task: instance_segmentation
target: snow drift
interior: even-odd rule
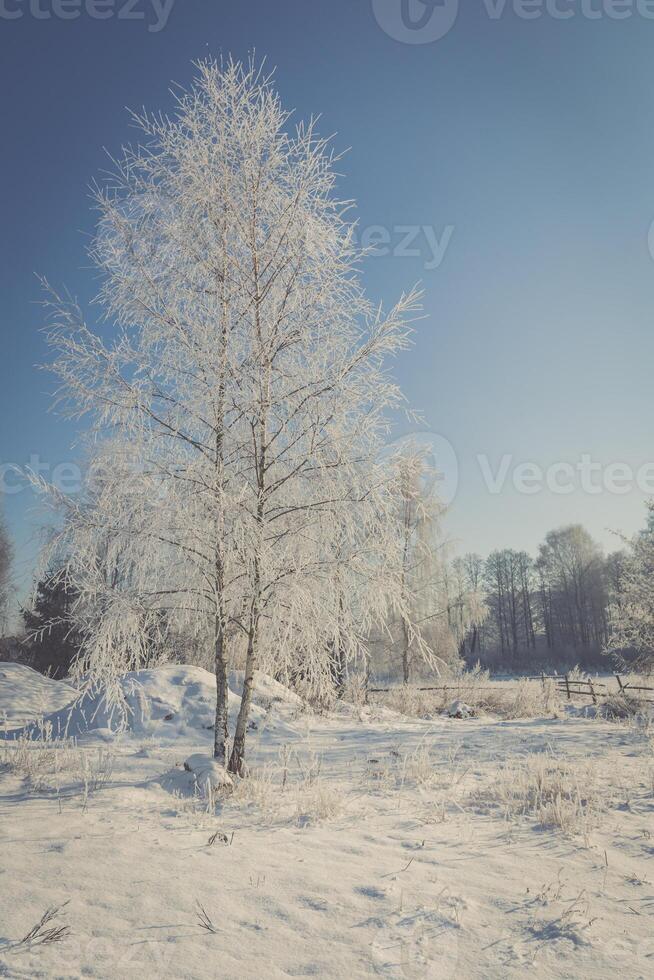
[[[1,662],[0,667],[0,723],[6,720],[6,724],[11,727],[23,725],[30,720],[59,710],[70,704],[76,699],[78,692],[68,683],[51,679],[23,664]]]
[[[124,710],[108,702],[104,691],[96,689],[87,690],[73,703],[49,713],[34,712],[41,717],[19,728],[5,733],[5,738],[12,739],[25,735],[36,739],[42,734],[53,737],[77,737],[94,734],[101,736],[109,736],[123,731],[167,740],[204,733],[205,737],[214,724],[216,688],[214,675],[200,667],[175,665],[127,673],[120,681],[124,702]],[[241,700],[231,689],[228,702],[230,728],[235,724]],[[266,712],[255,704],[250,711],[250,726],[256,727]]]
[[[281,704],[290,706],[299,707],[304,703],[302,699],[298,694],[266,674],[255,672],[252,693],[252,703],[262,708],[267,708],[272,704]],[[244,670],[235,670],[230,672],[228,680],[230,689],[240,697],[242,693],[244,681]]]

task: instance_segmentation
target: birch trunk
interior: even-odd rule
[[[224,626],[220,612],[216,616],[215,651],[215,670],[217,694],[215,718],[214,745],[214,758],[224,766],[226,762],[228,731],[228,698],[227,665],[225,654],[225,637]]]

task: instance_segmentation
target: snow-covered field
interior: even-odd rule
[[[0,664],[0,712],[9,730],[33,718],[30,734],[57,732],[58,739],[0,742],[0,976],[77,978],[412,977],[651,977],[654,973],[654,758],[648,727],[577,717],[506,721],[489,718],[412,720],[384,708],[343,706],[330,715],[314,715],[293,695],[264,677],[259,682],[248,749],[253,774],[229,795],[209,793],[182,764],[193,754],[211,752],[214,682],[198,667],[169,667],[141,673],[125,682],[134,713],[131,731],[116,735],[114,719],[88,697],[64,725],[72,689],[15,664]],[[48,928],[65,927],[59,942],[20,942],[48,908],[62,906]],[[232,677],[231,710],[238,708],[238,677]]]

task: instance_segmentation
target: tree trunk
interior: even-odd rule
[[[227,263],[227,208],[225,204],[223,211],[222,238],[222,268],[220,277],[222,314],[220,335],[219,352],[222,375],[217,389],[216,412],[215,445],[217,515],[216,542],[215,583],[216,595],[215,644],[216,706],[214,740],[214,757],[224,766],[226,762],[228,735],[228,696],[226,642],[226,612],[224,594],[224,558],[222,543],[225,534],[224,491],[225,476],[224,455],[225,376],[224,371],[228,341]]]
[[[339,698],[343,696],[345,688],[345,652],[340,642],[335,649],[331,660],[330,669],[331,679],[334,687]]]
[[[219,613],[216,617],[215,640],[215,671],[217,692],[216,703],[214,741],[214,758],[224,766],[226,762],[226,758],[228,734],[228,697],[227,666],[225,654],[225,642],[224,627]]]
[[[402,621],[403,649],[402,650],[403,676],[403,681],[405,685],[408,685],[410,680],[409,645],[409,637],[406,619],[403,616]]]
[[[245,744],[252,694],[255,665],[255,642],[256,620],[253,620],[250,625],[243,688],[241,698],[241,703],[237,720],[233,745],[228,768],[229,772],[240,776],[244,776],[244,766]]]
[[[339,636],[333,648],[333,655],[330,668],[331,678],[339,698],[343,697],[345,689],[346,654],[340,634],[344,610],[344,601],[342,593],[339,593]]]

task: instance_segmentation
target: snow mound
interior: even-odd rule
[[[160,741],[195,735],[200,731],[206,733],[213,729],[215,712],[216,684],[214,675],[200,667],[176,665],[170,665],[127,673],[120,682],[127,712],[109,704],[103,690],[88,690],[70,706],[45,715],[42,720],[6,734],[7,739],[21,736],[38,737],[42,732],[55,737],[78,737],[90,734],[107,737],[124,730],[140,735],[155,736]],[[230,728],[235,724],[241,699],[230,690],[228,699]],[[256,726],[266,713],[254,704],[250,713],[250,723]]]
[[[59,710],[72,703],[79,693],[68,683],[51,679],[23,664],[0,662],[0,725],[5,718],[10,728],[22,725],[30,721]]]
[[[233,787],[233,782],[230,776],[223,767],[213,757],[197,753],[187,758],[184,763],[184,769],[193,775],[196,786],[202,791],[207,792],[207,785],[214,789],[223,789]]]
[[[447,713],[450,718],[464,719],[474,717],[474,709],[461,700],[455,700],[448,709]]]
[[[300,706],[304,703],[298,694],[266,674],[256,671],[254,677],[252,703],[266,709],[275,702],[289,705]],[[244,681],[244,671],[240,670],[229,673],[229,688],[241,697]]]

